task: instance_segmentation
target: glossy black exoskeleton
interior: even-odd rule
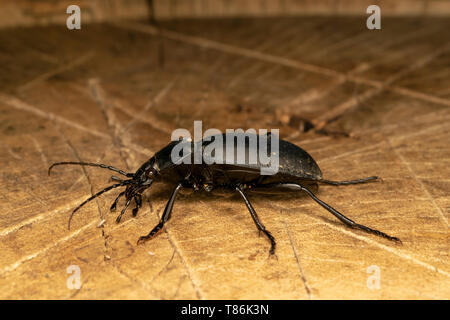
[[[347,226],[365,231],[394,241],[401,242],[398,238],[390,236],[382,232],[357,223],[346,217],[335,209],[321,200],[310,190],[310,186],[320,183],[335,185],[342,185],[357,184],[378,179],[374,176],[356,180],[340,181],[334,181],[323,179],[321,171],[314,159],[305,151],[292,143],[279,139],[278,158],[279,162],[275,174],[267,175],[261,175],[261,164],[258,159],[256,163],[248,161],[250,154],[259,154],[260,145],[251,144],[247,133],[244,151],[246,155],[244,164],[236,164],[225,160],[227,140],[227,134],[209,137],[196,143],[199,150],[203,150],[216,138],[223,138],[223,160],[208,164],[208,159],[198,164],[194,164],[194,142],[183,140],[172,142],[158,152],[146,162],[134,173],[128,173],[108,165],[82,162],[59,162],[51,165],[48,174],[55,165],[77,165],[101,167],[118,173],[128,178],[123,180],[113,176],[118,183],[109,186],[90,197],[73,210],[69,220],[69,226],[74,213],[85,204],[104,193],[117,187],[126,187],[124,191],[119,194],[111,206],[111,212],[115,209],[120,198],[124,196],[126,200],[125,205],[116,220],[118,223],[133,199],[136,203],[132,213],[134,217],[142,205],[142,193],[155,182],[163,182],[173,185],[173,190],[159,223],[152,229],[148,235],[140,237],[138,243],[152,238],[161,230],[170,217],[175,199],[180,188],[192,188],[196,190],[202,189],[208,192],[216,188],[223,188],[235,190],[243,199],[257,227],[271,242],[270,254],[274,254],[276,245],[275,239],[260,221],[246,194],[247,190],[264,188],[303,191]],[[179,143],[191,148],[192,152],[184,155],[191,158],[191,164],[186,164],[182,162],[176,163],[172,162],[172,151]],[[270,154],[270,142],[273,137],[269,134],[266,138]],[[235,148],[235,160],[239,149]]]

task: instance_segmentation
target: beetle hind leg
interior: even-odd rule
[[[395,242],[402,243],[400,239],[396,237],[391,236],[385,233],[375,229],[359,224],[348,218],[338,211],[332,207],[315,196],[313,192],[312,192],[307,188],[299,184],[296,184],[300,189],[308,194],[311,198],[341,221],[348,226],[353,228],[362,230],[369,233],[382,237]]]
[[[380,178],[376,176],[373,176],[369,177],[358,179],[353,180],[337,181],[328,180],[324,179],[318,180],[319,182],[336,186],[340,185],[344,185],[359,184],[364,183],[370,181],[379,180]]]

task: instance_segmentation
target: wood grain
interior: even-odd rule
[[[421,16],[433,16],[448,17],[450,13],[450,0],[301,0],[163,0],[78,0],[76,4],[80,7],[82,24],[97,22],[112,22],[124,19],[152,19],[165,20],[195,18],[253,17],[332,16],[338,15],[368,17],[367,10],[368,6],[375,4],[379,6],[383,17],[394,16]],[[0,28],[23,26],[52,25],[65,24],[68,15],[66,11],[67,7],[75,3],[70,0],[2,0],[0,6]]]
[[[450,192],[449,138],[450,100],[450,40],[445,35],[450,26],[449,18],[384,19],[382,31],[368,31],[360,18],[324,17],[320,18],[243,19],[163,22],[161,32],[148,25],[132,23],[93,24],[73,33],[60,26],[0,30],[0,142],[2,164],[0,201],[0,298],[115,299],[446,299],[450,298],[449,238]],[[269,242],[259,235],[239,195],[210,196],[186,191],[176,201],[172,218],[158,237],[137,247],[138,236],[146,234],[158,221],[170,191],[166,185],[154,185],[146,195],[145,204],[136,219],[128,212],[118,225],[107,209],[116,195],[113,191],[84,207],[74,217],[70,231],[66,226],[71,210],[91,194],[110,184],[108,172],[94,168],[58,167],[49,178],[46,169],[55,161],[80,160],[106,163],[132,171],[170,140],[170,133],[178,127],[192,130],[193,120],[202,120],[204,128],[279,128],[282,137],[303,147],[316,159],[328,179],[349,179],[379,174],[384,182],[342,187],[322,186],[317,195],[356,221],[402,238],[402,246],[346,227],[304,195],[249,196],[263,223],[278,241],[277,259],[268,259]],[[66,286],[69,265],[80,266],[82,289],[73,291]],[[368,266],[379,266],[382,284],[378,291],[367,288]]]

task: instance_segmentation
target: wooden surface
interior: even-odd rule
[[[0,299],[39,298],[250,299],[399,299],[448,299],[450,295],[449,241],[450,187],[449,139],[450,135],[450,58],[449,19],[384,19],[382,31],[368,31],[362,18],[306,18],[205,21],[183,21],[163,23],[160,37],[152,27],[142,24],[88,25],[80,31],[69,31],[61,26],[0,31],[0,132],[1,136],[0,267]],[[249,196],[261,219],[278,241],[277,259],[268,259],[269,242],[259,235],[239,195],[213,197],[184,191],[175,204],[171,220],[158,238],[136,247],[138,237],[147,233],[157,222],[170,193],[166,185],[153,185],[138,216],[133,219],[128,211],[119,225],[107,209],[117,193],[113,191],[84,207],[74,217],[71,230],[66,229],[70,211],[91,194],[110,184],[109,172],[93,168],[60,167],[48,178],[47,167],[54,161],[81,160],[106,163],[131,171],[167,143],[174,128],[192,129],[194,120],[203,120],[203,128],[279,128],[282,137],[303,147],[317,160],[327,179],[347,179],[379,174],[384,182],[342,187],[322,186],[317,195],[356,221],[402,238],[403,246],[346,227],[305,195]],[[72,291],[66,286],[69,265],[80,266],[82,289]],[[381,278],[379,290],[368,289],[369,266],[378,266]],[[319,129],[349,134],[323,134]]]
[[[162,19],[167,19],[185,17],[206,17],[267,16],[299,16],[310,15],[351,15],[364,16],[368,6],[375,4],[380,6],[383,15],[407,16],[416,15],[429,15],[448,16],[450,13],[450,4],[448,0],[334,0],[228,0],[153,0],[155,11],[155,17]]]
[[[327,16],[342,15],[367,16],[366,10],[370,5],[375,4],[379,6],[384,17],[391,16],[450,16],[450,0],[310,0],[79,0],[75,3],[80,7],[82,16],[82,23],[114,21],[121,19],[143,19],[153,17],[166,20],[182,18],[253,17],[306,16],[316,15]],[[64,24],[68,16],[65,9],[74,3],[70,0],[2,0],[0,4],[0,28],[19,26],[29,26],[59,24]]]
[[[65,24],[68,17],[67,8],[71,5],[76,5],[80,8],[81,14],[81,20],[83,24],[94,22],[116,21],[119,19],[143,19],[148,17],[149,13],[148,0],[79,0],[75,2],[68,0],[42,0],[38,1],[32,0],[2,0],[0,4],[0,28],[22,26],[30,26],[58,24]]]

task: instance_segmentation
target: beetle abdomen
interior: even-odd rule
[[[280,177],[284,177],[283,180],[289,180],[289,177],[310,180],[319,180],[323,177],[321,171],[314,159],[305,151],[301,148],[287,141],[279,139],[278,144],[278,151],[271,135],[263,136],[259,136],[255,134],[235,132],[210,136],[201,141],[194,142],[182,141],[173,142],[158,152],[155,156],[159,169],[163,170],[176,167],[184,167],[183,159],[190,159],[190,163],[199,164],[210,166],[212,170],[217,169],[217,165],[222,165],[221,169],[229,170],[229,166],[235,167],[233,171],[240,168],[252,172],[260,174],[263,167],[273,167],[273,174],[266,174]],[[179,143],[190,148],[190,152],[180,154],[180,157],[175,164],[171,158],[171,150]],[[201,155],[200,163],[195,163],[194,158],[194,144]],[[270,160],[270,164],[265,163],[260,159],[263,154]],[[217,144],[218,138],[223,142]],[[214,152],[214,143],[217,148]]]
[[[276,137],[271,135],[265,136],[263,140],[259,139],[260,136],[254,134],[236,133],[224,134],[210,137],[217,137],[222,139],[223,143],[223,153],[220,159],[223,163],[231,164],[241,167],[261,171],[261,167],[268,166],[261,163],[260,155],[265,153],[270,160],[271,165],[277,162],[277,166],[274,171],[274,175],[280,175],[313,180],[320,180],[322,177],[322,173],[319,167],[313,158],[305,151],[299,147],[289,142],[280,139],[278,145],[278,151],[274,146],[272,139]],[[234,162],[230,163],[229,155],[227,155],[227,150],[231,141],[233,143],[234,157]],[[203,148],[207,148],[213,141],[209,138],[203,141]],[[212,162],[209,157],[208,153],[204,153],[204,160]],[[261,142],[268,144],[261,149]],[[239,147],[239,139],[245,143]],[[241,161],[238,161],[238,153],[242,157]],[[227,139],[232,135],[235,139]]]
[[[280,140],[279,147],[279,172],[283,174],[295,176],[299,178],[304,178],[314,180],[318,180],[322,179],[322,173],[319,167],[313,158],[304,150],[296,145],[284,140]]]

